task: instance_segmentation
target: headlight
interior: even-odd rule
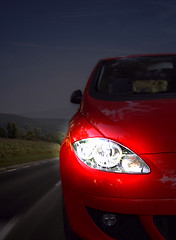
[[[141,174],[150,173],[150,167],[137,155],[133,152],[127,148],[111,140],[106,139],[102,138],[87,138],[89,139],[84,139],[73,143],[73,147],[79,159],[87,165],[93,168],[105,171],[121,173],[134,173]]]

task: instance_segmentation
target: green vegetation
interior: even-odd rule
[[[37,140],[51,142],[59,143],[61,145],[62,142],[65,136],[65,133],[56,131],[47,132],[43,132],[41,128],[35,127],[34,129],[26,130],[22,128],[19,128],[16,123],[10,122],[9,123],[8,121],[6,129],[1,126],[0,127],[0,138],[4,138],[8,137],[10,139],[18,139],[33,140]]]
[[[67,131],[68,124],[68,120],[60,119],[34,119],[22,117],[22,116],[6,114],[0,114],[0,168],[38,160],[54,158],[59,156],[59,152],[60,146],[64,138]]]
[[[43,134],[45,134],[51,132],[67,132],[69,120],[67,119],[47,119],[29,118],[17,115],[11,114],[4,114],[0,113],[0,126],[6,129],[7,127],[8,122],[13,123],[15,123],[18,127],[18,129],[23,129],[27,131],[29,130],[33,130],[35,128],[40,128]]]
[[[28,140],[14,139],[0,138],[0,168],[5,167],[11,166],[17,164],[39,160],[43,159],[47,159],[57,157],[59,156],[59,152],[60,146],[58,143],[54,143],[41,141],[34,141]]]
[[[17,138],[18,129],[16,124],[14,123],[8,122],[7,126],[8,138]]]

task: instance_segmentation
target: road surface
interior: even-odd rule
[[[64,235],[62,217],[62,196],[59,169],[59,159],[53,159],[38,162],[11,169],[4,172],[0,172],[0,240],[64,240]]]

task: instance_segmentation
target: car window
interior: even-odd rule
[[[95,96],[95,92],[99,94],[99,93],[105,96],[136,95],[147,94],[151,95],[152,94],[156,95],[161,94],[176,93],[176,55],[170,56],[161,56],[145,57],[127,58],[108,60],[104,61],[99,72],[99,74],[94,85],[95,90],[94,94]]]

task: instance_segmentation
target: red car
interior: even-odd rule
[[[79,89],[72,94],[71,102],[80,103],[80,107],[70,122],[68,133],[62,145],[60,152],[60,166],[63,196],[64,220],[67,239],[109,240],[113,239],[124,240],[176,240],[176,234],[176,54],[160,55],[131,56],[107,59],[103,59],[98,63],[90,77],[83,95]]]

